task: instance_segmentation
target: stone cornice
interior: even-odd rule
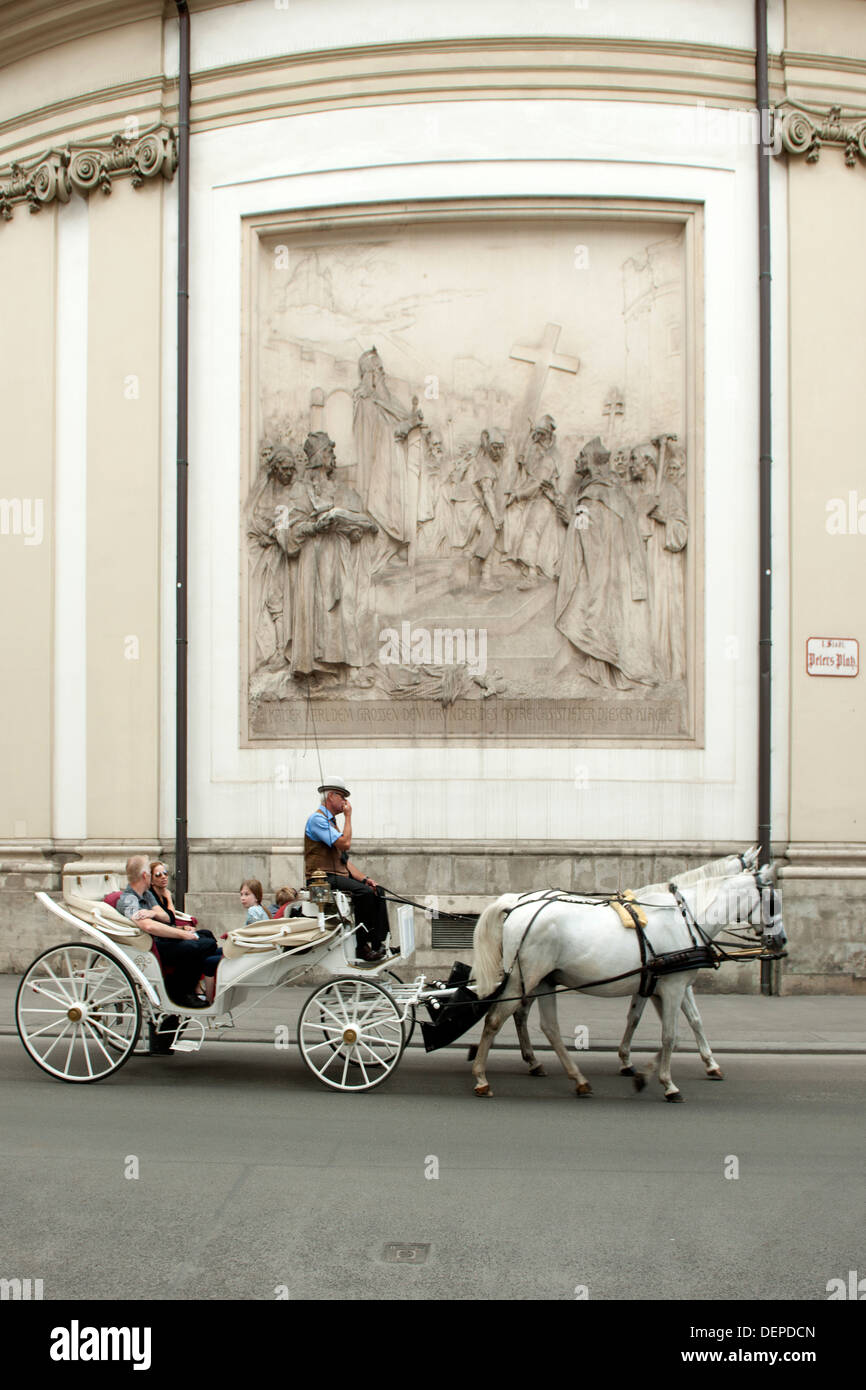
[[[866,116],[861,112],[843,116],[841,108],[837,106],[825,111],[817,111],[813,108],[806,108],[798,103],[786,102],[776,112],[782,148],[790,155],[805,155],[806,162],[817,162],[824,144],[844,148],[846,166],[855,167],[860,160],[866,166]]]
[[[161,126],[130,138],[118,133],[107,140],[68,145],[50,150],[34,159],[0,168],[0,217],[10,221],[16,205],[26,203],[33,214],[52,202],[67,202],[74,190],[86,197],[98,187],[107,195],[112,191],[113,179],[130,177],[134,188],[160,175],[170,180],[177,166],[177,146],[174,129]]]
[[[523,98],[665,103],[743,109],[754,106],[754,53],[748,49],[673,40],[531,35],[401,40],[260,56],[193,72],[191,124],[193,133],[297,114],[372,105]],[[102,140],[124,116],[134,112],[143,125],[175,118],[176,80],[158,72],[51,101],[0,122],[0,158],[28,167],[41,150],[87,139]],[[770,56],[770,99],[790,129],[791,154],[804,127],[795,112],[816,113],[829,131],[831,106],[856,111],[862,90],[863,105],[859,116],[843,117],[843,124],[866,115],[866,60],[785,51]],[[52,7],[39,0],[0,1],[0,62],[9,61],[2,39],[13,15],[54,16],[53,44],[64,42],[62,23],[74,16],[118,27],[146,14],[156,18],[175,9],[161,0],[74,0]],[[803,152],[813,162],[820,147],[810,136]],[[206,9],[229,0],[199,0],[192,9]],[[851,164],[850,141],[841,141]],[[833,142],[819,131],[818,142]]]
[[[520,37],[455,38],[368,44],[265,56],[192,71],[192,133],[260,119],[349,107],[423,101],[537,98],[695,103],[728,107],[750,107],[754,102],[754,56],[749,50],[674,41],[534,36]],[[0,121],[0,144],[8,161],[101,127],[121,109],[139,110],[149,101],[163,119],[172,120],[177,81],[155,72],[151,77],[105,87],[45,104]],[[785,95],[781,69],[776,58],[771,60],[771,100],[780,102]]]

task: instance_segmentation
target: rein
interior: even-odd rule
[[[697,920],[675,881],[670,881],[669,890],[684,920],[691,945],[687,948],[658,955],[638,918],[636,907],[641,904],[639,899],[625,899],[621,893],[577,895],[560,890],[541,890],[538,896],[534,894],[523,895],[506,914],[505,919],[518,908],[535,901],[538,905],[523,932],[514,957],[523,984],[523,976],[519,955],[529,930],[545,907],[555,902],[582,903],[586,905],[603,905],[617,900],[631,916],[637,936],[641,958],[641,967],[614,976],[591,981],[581,986],[565,986],[543,993],[577,992],[616,982],[636,975],[640,976],[639,994],[643,997],[651,997],[659,976],[705,968],[719,969],[722,962],[743,959],[776,959],[776,953],[766,953],[763,946],[735,946],[733,954],[710,936]],[[740,863],[745,867],[745,857],[739,854]],[[510,997],[525,1000],[526,995]],[[500,995],[496,1002],[505,1002]],[[532,997],[542,997],[538,992]]]
[[[641,966],[613,976],[596,979],[579,986],[562,985],[550,990],[533,992],[532,999],[567,992],[580,992],[640,975],[639,993],[644,997],[651,997],[659,976],[705,968],[719,969],[721,963],[745,959],[777,959],[776,953],[767,953],[762,945],[748,946],[729,942],[737,954],[725,950],[725,945],[711,938],[695,917],[675,881],[670,881],[669,890],[684,920],[691,945],[685,949],[657,954],[637,916],[636,908],[641,905],[658,908],[659,904],[635,898],[625,899],[621,892],[589,894],[555,889],[537,890],[520,896],[514,906],[506,912],[503,921],[520,907],[538,904],[523,931],[515,954],[512,969],[501,981],[496,991],[483,1002],[526,1002],[526,993],[508,997],[501,993],[516,965],[522,986],[523,980],[520,952],[530,929],[545,908],[555,903],[598,906],[619,902],[632,917],[641,955]],[[427,906],[383,888],[383,897],[428,911]],[[458,921],[477,921],[477,913],[438,913],[442,919]],[[452,1000],[449,1007],[477,1006],[475,1000]],[[737,855],[741,862],[745,869],[745,856]],[[723,930],[737,930],[732,925]]]

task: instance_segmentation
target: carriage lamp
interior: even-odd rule
[[[326,876],[322,871],[312,874],[308,884],[308,888],[311,901],[319,905],[332,901],[331,887]]]

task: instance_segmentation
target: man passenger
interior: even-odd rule
[[[202,975],[213,975],[223,952],[216,947],[212,936],[200,937],[193,925],[172,925],[169,914],[158,903],[151,889],[150,869],[146,855],[132,855],[126,865],[128,884],[118,899],[115,910],[158,940],[158,956],[163,967],[170,966],[174,972],[169,992],[174,1002],[184,1007],[201,1008],[207,1005],[207,999],[197,993],[197,983]]]

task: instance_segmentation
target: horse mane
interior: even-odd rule
[[[681,874],[673,875],[665,882],[653,884],[643,887],[637,891],[638,899],[646,894],[659,893],[668,893],[670,882],[674,880],[679,888],[691,886],[706,880],[728,876],[731,872],[730,868],[731,860],[736,858],[736,855],[727,855]]]

